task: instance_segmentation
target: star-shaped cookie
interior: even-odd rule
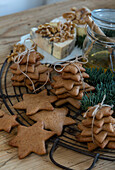
[[[39,155],[42,155],[46,153],[45,142],[47,140],[55,134],[55,132],[49,131],[44,130],[43,127],[43,123],[41,122],[37,123],[36,123],[32,126],[28,127],[22,126],[18,126],[18,131],[17,136],[14,137],[9,143],[9,145],[16,147],[18,147],[18,154],[20,159],[24,158],[28,155],[33,152]]]
[[[67,73],[77,74],[79,71],[77,67],[76,68],[75,63],[79,68],[81,72],[87,71],[82,67],[82,64],[75,62],[74,64],[72,63],[68,65],[64,68],[63,72],[69,72]]]
[[[103,117],[102,119],[98,120],[95,119],[94,121],[94,125],[100,128],[106,123],[110,123],[115,124],[115,119],[111,116],[107,116],[109,117]],[[91,125],[92,123],[92,118],[87,117],[89,118],[85,119],[82,121],[83,125],[87,127]]]
[[[79,94],[79,90],[82,89],[83,89],[83,82],[82,85],[76,86],[73,87],[72,90],[67,90],[63,87],[60,88],[55,90],[55,94],[58,95],[65,93],[67,93],[67,92],[71,94],[73,96],[77,96]],[[90,88],[91,86],[86,83],[84,83],[84,88],[87,89],[85,88]]]
[[[16,109],[26,109],[26,114],[29,115],[35,114],[37,111],[42,110],[54,110],[53,106],[50,104],[56,101],[57,99],[57,97],[55,96],[49,96],[47,95],[47,91],[46,89],[37,94],[24,94],[23,97],[23,101],[16,103],[18,104],[16,104],[12,106]]]
[[[113,140],[113,142],[106,140],[106,142],[104,142],[104,145],[101,146],[105,146],[106,145],[107,148],[111,149],[115,149],[115,142]],[[91,142],[89,143],[88,144],[88,150],[91,151],[99,147],[98,144]],[[107,142],[107,146],[106,144]]]
[[[40,122],[38,121],[43,121],[45,128],[45,129],[49,129],[53,131],[58,135],[61,135],[63,128],[64,125],[70,125],[75,123],[75,120],[71,119],[73,118],[67,117],[66,116],[68,112],[68,109],[66,108],[56,108],[52,111],[41,111],[29,117],[33,120],[36,121]]]
[[[36,60],[40,60],[40,55],[35,51],[31,52],[30,51],[29,59],[28,63],[34,64],[38,61]],[[24,64],[27,63],[27,55],[25,55],[25,56],[20,63],[20,64]]]
[[[76,81],[80,81],[81,80],[81,76],[80,73],[74,74],[76,75],[69,73],[63,72],[62,75],[63,80],[64,79],[68,79],[69,80],[70,79]],[[89,78],[89,75],[87,73],[83,72],[84,73],[81,73],[83,78]]]
[[[69,103],[78,109],[80,109],[81,105],[81,102],[79,100],[69,97],[67,98],[58,100],[55,104],[56,106],[60,106],[66,103]]]
[[[54,76],[53,78],[55,82],[53,83],[52,84],[54,88],[59,88],[64,87],[68,90],[71,90],[72,89],[74,85],[78,85],[82,84],[81,80],[80,82],[77,82],[73,80],[67,80],[63,79],[61,75],[59,76]]]
[[[14,116],[10,115],[9,115],[5,113],[1,110],[0,111],[0,131],[3,130],[7,132],[10,132],[12,127],[14,127],[18,125],[20,124],[16,121],[17,115],[12,115]]]
[[[23,73],[21,71],[25,72],[26,71],[26,65],[20,65],[20,68],[18,68],[18,65],[14,63],[14,64],[11,65],[10,68],[11,68],[11,71],[13,74],[19,75]],[[28,65],[28,67],[27,67],[27,72],[31,72],[31,73],[34,73],[34,64],[31,65]],[[16,65],[16,69],[12,69],[15,68]],[[21,70],[21,71],[20,70]]]
[[[114,111],[112,110],[111,109],[111,105],[110,107],[106,106],[105,106],[101,108],[100,108],[96,115],[96,119],[100,120],[101,119],[106,116],[111,116],[112,115]],[[89,117],[93,117],[92,114],[95,109],[95,107],[89,107],[90,110],[88,111],[86,116]],[[82,114],[85,115],[85,113]]]

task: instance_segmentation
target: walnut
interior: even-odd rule
[[[56,38],[52,37],[48,40],[51,42],[55,40],[54,39]]]
[[[54,42],[57,42],[55,43],[60,42],[60,37],[54,37]]]
[[[38,33],[42,35],[43,37],[47,37],[49,38],[49,42],[57,42],[55,43],[59,42],[63,42],[69,39],[73,38],[75,37],[71,34],[74,34],[75,23],[74,25],[73,23],[69,21],[70,22],[63,23],[59,22],[58,21],[57,26],[49,25],[51,24],[46,24],[38,26],[38,31],[35,32]]]
[[[91,17],[91,13],[88,12],[86,8],[82,8],[77,10],[74,6],[73,8],[70,9],[73,11],[66,13],[64,13],[63,16],[67,21],[69,20],[73,22],[75,24],[86,24],[87,23],[87,19],[90,15]]]
[[[14,44],[13,47],[13,52],[9,55],[7,56],[8,60],[6,61],[10,62],[14,60],[14,57],[18,55],[18,53],[20,53],[24,52],[26,48],[24,44]],[[37,50],[37,46],[36,45],[34,49],[35,49],[36,52]],[[43,56],[39,57],[42,59]],[[34,45],[33,43],[32,48]]]
[[[25,51],[25,45],[21,44],[14,44],[13,49],[13,53],[11,53],[11,54],[7,56],[8,60],[8,62],[13,61],[13,58],[17,55],[19,54],[17,53],[20,53],[24,51]]]
[[[63,14],[63,18],[64,18],[71,21],[74,20],[76,16],[74,12],[67,12],[69,13],[65,13]]]

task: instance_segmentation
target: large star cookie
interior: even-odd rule
[[[36,123],[32,126],[29,127],[21,126],[21,124],[18,128],[18,132],[17,136],[12,139],[9,143],[9,145],[16,147],[18,147],[18,154],[20,159],[24,158],[25,157],[31,153],[32,152],[33,152],[39,155],[42,155],[46,153],[45,142],[47,140],[55,134],[55,132],[49,131],[44,130],[43,127],[43,123],[41,122],[37,123]]]
[[[46,129],[49,129],[55,132],[56,132],[57,135],[61,135],[63,129],[63,125],[70,125],[75,123],[75,120],[71,119],[73,118],[67,117],[66,116],[68,112],[68,109],[64,108],[56,108],[52,111],[41,111],[29,117],[33,120],[38,121],[43,121],[44,125]]]
[[[7,132],[10,132],[11,128],[16,126],[19,125],[17,121],[16,122],[17,115],[14,115],[12,116],[5,113],[1,110],[0,111],[0,131],[3,130]]]
[[[37,94],[24,94],[23,97],[23,101],[19,102],[13,106],[16,109],[26,109],[26,114],[29,115],[35,114],[37,111],[42,110],[54,110],[53,106],[50,104],[56,101],[57,99],[57,97],[55,96],[49,96],[47,95],[47,91],[46,89]]]

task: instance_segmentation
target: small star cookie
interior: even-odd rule
[[[1,110],[0,111],[0,131],[3,130],[7,132],[10,132],[12,127],[18,126],[20,124],[16,121],[17,115],[12,115],[14,116],[10,115],[9,115],[5,113]]]

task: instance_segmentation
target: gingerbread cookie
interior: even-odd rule
[[[14,86],[25,86],[25,83],[23,82],[13,81],[12,84]]]
[[[105,124],[100,128],[99,128],[95,126],[94,125],[93,132],[95,134],[97,134],[102,130],[106,131],[111,133],[111,131],[113,135],[114,130],[113,125],[110,123],[106,124]],[[84,136],[91,136],[92,134],[91,128],[88,128],[83,125],[84,124],[79,123],[78,126],[79,129],[82,130],[81,135]],[[109,136],[109,133],[108,134]]]
[[[75,120],[71,119],[73,118],[67,117],[66,116],[68,112],[68,109],[64,108],[56,108],[52,111],[41,111],[29,117],[33,120],[38,122],[43,121],[45,128],[45,129],[49,129],[53,131],[58,135],[61,135],[63,128],[64,125],[70,125],[75,123]]]
[[[75,66],[76,64],[79,68],[81,72],[85,72],[86,71],[82,66],[82,64],[75,62],[74,64],[72,63],[66,66],[63,71],[64,72],[75,74],[77,74],[79,71],[77,67]]]
[[[83,84],[82,84],[78,86],[75,86],[71,89],[73,90],[67,90],[63,87],[55,90],[55,94],[58,95],[65,93],[70,93],[70,95],[74,96],[78,96],[79,92],[82,92],[79,90],[83,89]],[[86,83],[84,83],[84,88],[88,90],[89,91],[95,88],[91,86]]]
[[[0,111],[0,131],[3,130],[7,132],[10,132],[12,127],[18,126],[20,124],[16,121],[17,115],[12,115],[14,116],[10,115],[9,115],[5,113],[1,110]]]
[[[30,52],[28,63],[35,64],[39,59],[40,61],[40,57],[39,52],[38,54],[35,50],[34,52]],[[28,54],[27,53],[20,63],[21,64],[26,64],[27,62],[27,58]]]
[[[19,69],[17,64],[14,64],[9,67],[11,68],[11,72],[12,72],[12,74],[16,74],[16,75],[19,75],[22,74],[22,72],[25,72],[26,70],[27,69],[27,72],[34,73],[34,64],[33,65],[28,65],[28,67],[26,65],[21,65],[19,66]],[[16,69],[13,69],[13,68],[16,68]],[[22,70],[20,71],[20,70]],[[21,71],[23,71],[21,72]],[[26,68],[27,67],[27,68]]]
[[[35,125],[29,127],[21,126],[21,124],[18,128],[18,131],[17,136],[14,137],[9,143],[9,145],[16,147],[18,147],[18,155],[20,159],[24,158],[32,152],[33,152],[39,155],[44,155],[46,153],[45,142],[47,140],[55,134],[55,132],[49,131],[44,130],[43,127],[43,123],[41,122],[37,123],[33,124]]]
[[[60,106],[66,103],[70,103],[70,104],[78,109],[80,109],[81,106],[81,102],[80,101],[70,97],[69,97],[65,99],[62,99],[56,102],[55,104],[56,106]]]
[[[114,123],[115,125],[115,120],[111,115],[113,114],[113,110],[110,109],[113,107],[109,106],[105,106],[98,104],[99,106],[94,119],[93,114],[96,108],[95,106],[93,107],[89,107],[89,110],[85,113],[83,114],[86,119],[82,120],[82,122],[78,124],[78,128],[82,131],[76,137],[79,142],[87,142],[88,146],[88,148],[90,151],[95,149],[98,147],[102,148],[108,147],[112,149],[113,147],[114,149],[115,139],[115,130]],[[113,143],[110,143],[111,142]]]
[[[58,95],[56,96],[60,99],[64,99],[68,97],[72,97],[78,100],[81,100],[83,96],[83,92],[80,92],[77,96],[73,96],[69,93],[63,93],[65,94]]]
[[[78,73],[74,75],[70,73],[67,73],[63,72],[62,75],[63,80],[64,79],[68,79],[73,80],[79,82],[81,80],[81,76],[80,73]],[[87,73],[83,72],[84,73],[81,73],[83,78],[89,78],[89,75]]]
[[[29,115],[35,114],[37,111],[42,110],[54,110],[54,107],[50,104],[57,100],[57,97],[55,96],[49,96],[47,95],[47,91],[46,89],[37,94],[24,94],[23,97],[23,101],[16,103],[18,104],[16,104],[12,106],[16,109],[26,109],[26,114]]]
[[[82,82],[78,82],[71,80],[66,80],[64,79],[60,76],[54,76],[53,79],[55,82],[52,84],[54,88],[59,88],[64,87],[68,90],[70,90],[74,87],[73,86],[82,84]]]
[[[19,74],[21,75],[15,75],[10,79],[13,81],[21,82],[22,81],[25,79],[25,75],[23,74]]]
[[[55,94],[58,95],[65,93],[67,93],[67,92],[71,94],[73,96],[77,96],[79,93],[80,86],[75,86],[72,88],[73,89],[68,91],[63,87],[55,90]]]
[[[96,115],[96,119],[100,120],[101,119],[103,118],[101,117],[110,116],[113,114],[113,110],[111,110],[111,107],[107,107],[105,106],[103,107],[98,111]],[[93,112],[95,108],[91,107],[89,107],[89,110],[87,114],[87,117],[92,117],[92,110]]]

